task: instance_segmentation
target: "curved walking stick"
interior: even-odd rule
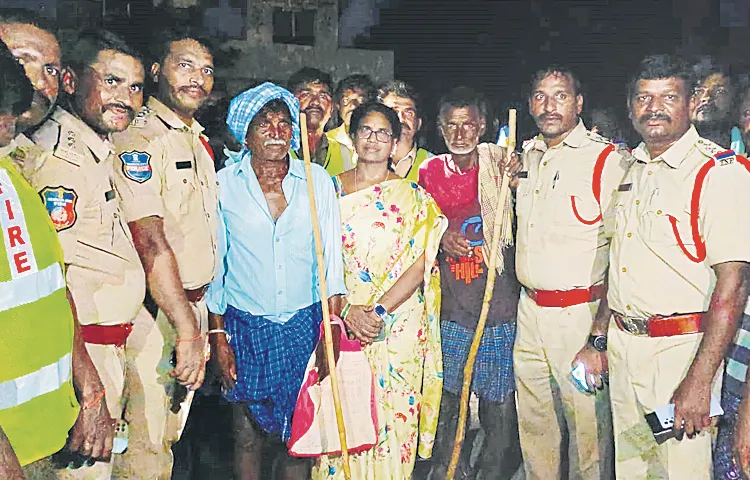
[[[304,162],[314,239],[316,251],[320,292],[326,356],[331,383],[338,431],[342,454],[344,475],[347,480],[351,479],[351,473],[349,465],[349,459],[343,413],[335,362],[332,332],[331,328],[325,266],[323,251],[323,247],[312,179],[311,160],[308,139],[305,113],[300,113],[301,138]]]
[[[447,474],[447,480],[453,480],[458,463],[465,435],[465,426],[468,413],[470,389],[474,365],[483,334],[485,325],[489,310],[489,306],[493,293],[497,270],[496,265],[498,257],[496,245],[500,240],[501,231],[509,188],[510,177],[503,172],[499,198],[493,228],[491,251],[489,257],[487,282],[484,294],[481,312],[465,366],[460,403],[460,409],[455,441]],[[509,131],[508,145],[506,151],[506,163],[510,158],[510,154],[514,151],[516,144],[516,109],[509,109]]]

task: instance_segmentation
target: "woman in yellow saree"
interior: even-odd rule
[[[442,387],[442,364],[439,317],[440,299],[440,280],[435,261],[440,239],[447,226],[447,221],[432,198],[416,183],[400,178],[389,169],[389,160],[400,134],[401,125],[396,112],[381,104],[371,103],[359,106],[352,116],[350,131],[358,157],[357,167],[334,177],[341,208],[343,249],[348,305],[341,311],[347,330],[362,342],[375,378],[378,425],[377,445],[368,451],[350,456],[352,478],[359,480],[398,480],[411,478],[416,456],[430,458],[433,446]],[[341,456],[321,456],[317,461],[312,474],[313,479],[343,479]]]

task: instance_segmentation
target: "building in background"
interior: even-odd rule
[[[0,7],[32,9],[49,18],[56,20],[64,34],[85,24],[91,26],[114,25],[134,43],[141,41],[147,46],[147,33],[168,24],[160,19],[167,11],[176,23],[188,22],[199,29],[202,34],[220,39],[227,65],[220,65],[218,73],[229,96],[258,81],[269,80],[284,84],[291,73],[304,66],[313,66],[329,72],[336,81],[355,73],[369,74],[376,82],[393,79],[394,67],[393,52],[339,47],[339,19],[348,7],[368,2],[348,0],[0,0]],[[378,0],[370,0],[376,16]]]

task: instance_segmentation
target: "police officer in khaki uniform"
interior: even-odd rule
[[[11,14],[0,14],[0,39],[23,66],[27,76],[34,89],[31,108],[22,114],[18,119],[15,138],[8,146],[11,150],[18,146],[28,147],[31,143],[24,133],[31,131],[44,122],[54,109],[60,89],[61,55],[57,39],[46,27],[46,23],[29,12],[15,12]]]
[[[0,304],[0,324],[5,327],[0,343],[4,382],[0,382],[0,389],[4,393],[0,408],[0,478],[46,478],[54,475],[50,455],[67,442],[65,451],[78,451],[83,457],[108,458],[110,454],[114,422],[101,395],[103,385],[86,349],[73,314],[75,307],[70,292],[66,287],[61,264],[64,260],[56,233],[36,192],[18,173],[17,158],[30,158],[43,153],[26,139],[25,146],[13,145],[13,137],[25,127],[21,120],[33,107],[34,90],[25,72],[4,43],[0,42],[0,195],[3,208],[0,220],[7,248],[3,254],[3,288],[14,293],[4,296]],[[34,26],[26,24],[3,25],[0,18],[0,35],[4,35],[3,26],[20,31]],[[71,385],[80,404],[89,407],[81,409],[72,399]],[[37,29],[46,34],[43,40],[57,42],[52,35]],[[59,333],[66,330],[73,334],[61,339]],[[62,367],[52,374],[49,369],[55,365]],[[48,265],[50,257],[60,260]]]
[[[64,79],[64,89],[70,94],[69,111],[57,107],[51,116],[32,137],[37,146],[46,151],[37,157],[25,159],[22,170],[29,183],[37,190],[58,233],[65,257],[67,283],[75,303],[83,339],[104,386],[97,401],[105,400],[110,413],[117,419],[121,414],[126,365],[124,345],[135,319],[149,316],[141,306],[145,290],[145,278],[130,235],[122,218],[117,195],[113,182],[113,147],[107,138],[110,132],[126,128],[136,109],[142,104],[143,69],[140,62],[120,39],[107,32],[89,32],[81,35],[70,59],[71,67]],[[93,466],[72,470],[58,470],[57,478],[108,478],[111,471],[111,462],[96,462]],[[83,405],[84,410],[94,405]]]
[[[519,430],[526,474],[531,479],[561,478],[561,447],[567,437],[570,478],[593,479],[610,478],[612,470],[612,445],[609,399],[606,390],[594,396],[578,390],[570,380],[571,365],[580,349],[587,344],[593,320],[600,300],[607,293],[604,281],[608,263],[608,243],[602,234],[602,212],[628,166],[627,155],[608,141],[588,131],[579,117],[583,104],[580,84],[571,71],[561,67],[551,67],[535,73],[528,107],[541,132],[540,136],[524,144],[523,169],[519,174],[516,209],[518,219],[516,265],[518,279],[523,286],[519,305],[514,360],[518,397]]]
[[[645,58],[629,86],[628,103],[632,123],[644,140],[633,152],[636,161],[619,186],[605,224],[615,233],[611,243],[608,301],[615,320],[609,331],[609,352],[612,406],[617,457],[616,472],[618,479],[666,478],[673,479],[712,479],[711,444],[709,398],[719,395],[721,380],[719,367],[735,334],[749,290],[747,278],[750,271],[750,209],[750,175],[747,160],[699,136],[689,119],[695,101],[687,68],[678,60],[665,55]],[[657,446],[643,415],[670,403],[674,405],[674,428],[678,436]]]
[[[159,308],[156,319],[142,335],[132,335],[129,345],[139,367],[137,380],[147,386],[147,417],[128,418],[131,423],[146,422],[149,426],[149,437],[133,440],[164,457],[171,467],[170,444],[178,439],[187,417],[191,397],[184,401],[176,392],[156,381],[163,373],[152,368],[157,362],[168,363],[173,351],[189,343],[204,342],[202,338],[188,338],[170,328],[168,318],[178,312],[186,312],[195,317],[202,332],[206,332],[208,316],[203,295],[214,274],[217,227],[217,180],[214,169],[213,155],[201,126],[192,116],[205,101],[213,88],[213,56],[206,46],[189,37],[173,38],[165,40],[150,73],[158,87],[158,95],[151,98],[127,130],[114,138],[118,154],[115,163],[117,189],[122,195],[124,212],[146,271],[150,292]],[[132,476],[144,465],[138,448],[124,455]],[[155,283],[169,284],[169,299],[154,288]],[[182,400],[180,415],[171,414],[168,407],[172,404],[174,412]]]

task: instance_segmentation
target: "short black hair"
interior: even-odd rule
[[[192,33],[188,27],[183,29],[168,29],[158,34],[152,43],[153,46],[150,50],[150,55],[149,62],[162,64],[171,51],[172,43],[184,40],[194,40],[207,50],[213,58],[215,50],[213,42],[209,39]]]
[[[371,101],[360,105],[353,111],[351,119],[349,134],[353,140],[356,140],[357,131],[365,117],[371,113],[379,113],[385,116],[390,125],[393,139],[398,139],[401,134],[402,126],[397,112],[389,107],[381,103]]]
[[[291,113],[287,104],[282,99],[273,99],[267,103],[257,112],[248,125],[248,131],[257,124],[256,120],[260,121],[261,119],[265,119],[269,113],[287,113],[291,122],[292,118]]]
[[[420,99],[418,94],[412,86],[400,80],[392,80],[385,83],[378,89],[377,100],[382,103],[387,96],[391,94],[411,100],[414,104],[417,117],[421,118],[420,111]]]
[[[0,113],[10,113],[15,116],[19,116],[31,107],[34,90],[23,68],[12,54],[4,43],[0,41]]]
[[[346,90],[358,91],[362,92],[365,99],[364,103],[372,101],[375,96],[375,86],[371,79],[368,75],[360,74],[354,74],[342,79],[338,84],[334,96],[334,103],[339,104]]]
[[[692,69],[693,79],[692,77],[693,86],[696,87],[702,83],[712,75],[719,74],[723,76],[728,80],[731,87],[735,89],[736,83],[730,66],[718,63],[712,56],[704,56],[699,61],[692,65],[691,71]]]
[[[485,122],[491,122],[492,120],[489,104],[483,94],[467,86],[457,86],[441,97],[438,104],[438,124],[440,123],[444,115],[449,109],[460,108],[476,108],[478,112]]]
[[[582,95],[583,93],[582,83],[572,69],[564,65],[556,64],[552,64],[537,70],[532,74],[530,82],[530,89],[529,93],[531,97],[540,82],[549,76],[564,76],[570,78],[574,89],[574,95]]]
[[[692,93],[694,85],[694,77],[691,73],[687,63],[681,58],[677,56],[669,54],[658,54],[645,57],[640,63],[636,72],[630,79],[627,86],[628,105],[635,94],[637,82],[643,80],[652,80],[673,78],[677,78],[683,81],[686,95],[689,97]]]
[[[19,8],[0,8],[0,25],[13,24],[31,25],[38,28],[46,31],[52,34],[56,32],[56,27],[54,23],[48,19],[39,15],[35,12],[27,9]]]
[[[325,85],[330,93],[333,94],[333,83],[331,75],[318,69],[309,67],[304,67],[291,75],[288,82],[288,90],[294,93],[308,83],[317,83]]]
[[[66,65],[70,67],[76,72],[80,73],[86,67],[95,62],[98,56],[101,51],[110,50],[133,57],[142,62],[142,55],[127,43],[119,36],[108,30],[94,29],[87,29],[80,32],[71,42],[65,43],[63,47],[64,51],[63,57]]]

